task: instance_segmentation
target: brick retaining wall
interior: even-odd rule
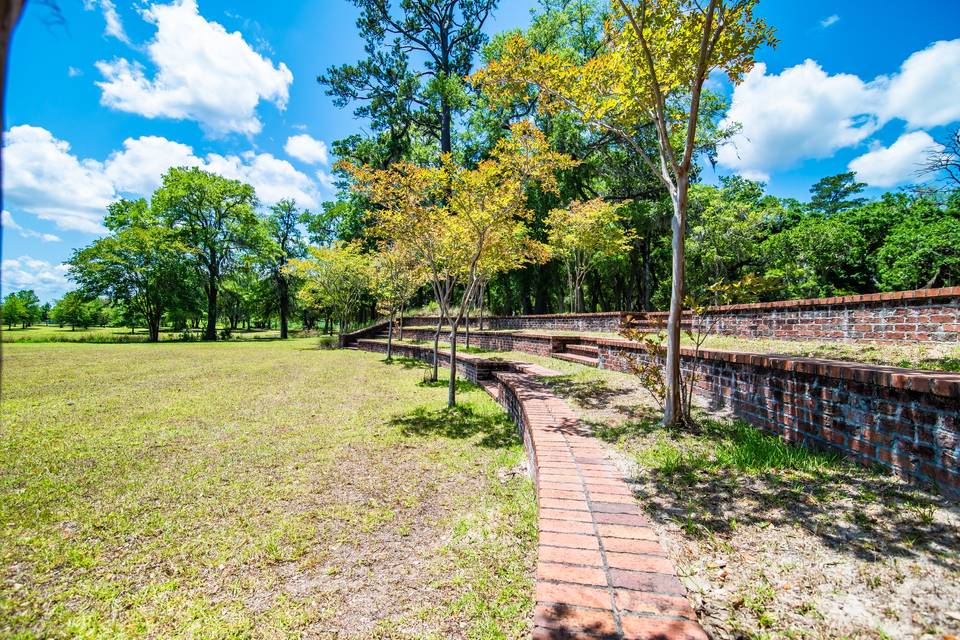
[[[735,305],[712,307],[709,312],[717,319],[716,333],[743,338],[765,338],[789,340],[815,340],[844,342],[917,343],[960,343],[960,287]],[[538,330],[617,333],[626,317],[631,317],[638,326],[651,329],[666,323],[666,312],[608,312],[604,313],[531,315],[521,316],[495,316],[484,319],[484,330]],[[416,317],[404,319],[407,326],[428,326],[437,324],[437,317]],[[471,326],[477,326],[475,317]]]
[[[503,371],[511,369],[511,363],[501,360],[485,358],[473,354],[457,353],[457,373],[472,382],[477,382],[490,379],[495,371]],[[404,344],[394,342],[392,349],[394,357],[406,357],[432,363],[433,354],[432,347]],[[381,353],[387,353],[387,342],[382,340],[366,339],[361,339],[356,342],[359,349]],[[445,367],[449,365],[450,356],[448,351],[441,349],[438,352],[439,365]]]
[[[786,440],[837,452],[866,466],[881,465],[903,478],[937,485],[948,495],[960,494],[960,374],[913,370],[824,360],[706,350],[695,361],[693,350],[683,349],[682,365],[687,372],[696,362],[700,373],[696,391],[718,409],[723,408],[762,430],[782,436]],[[596,338],[600,368],[629,372],[630,358],[646,358],[636,344],[625,340]]]
[[[816,340],[846,342],[914,343],[960,343],[960,287],[936,289],[724,306],[711,308],[711,314],[718,319],[716,333],[745,338],[766,338],[790,340]],[[667,313],[644,314],[643,319],[652,325],[665,322]]]

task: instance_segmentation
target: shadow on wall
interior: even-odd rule
[[[479,436],[478,445],[490,448],[501,448],[513,446],[520,443],[515,426],[508,416],[500,412],[490,414],[477,411],[470,403],[461,403],[453,407],[431,410],[424,407],[419,407],[405,415],[394,418],[390,424],[399,428],[403,436],[438,436],[456,439],[469,439]],[[467,383],[471,389],[476,388],[473,384]],[[446,386],[447,382],[441,382],[442,386]]]

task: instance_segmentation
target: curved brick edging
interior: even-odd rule
[[[567,404],[535,379],[536,375],[557,374],[537,365],[499,361],[512,371],[484,370],[484,359],[466,354],[457,357],[459,371],[485,388],[506,409],[520,429],[536,486],[538,506],[538,551],[533,638],[537,640],[601,639],[660,640],[707,640],[673,567],[631,490],[603,448],[587,431]],[[423,360],[433,358],[430,348],[401,344],[398,354]],[[358,348],[383,353],[386,344],[372,340],[358,340]],[[441,361],[449,363],[449,354],[441,351]]]
[[[614,638],[680,640],[703,640],[707,637],[687,599],[685,591],[646,517],[642,514],[633,493],[600,444],[588,434],[567,404],[528,374],[499,372],[493,374],[500,386],[494,394],[522,428],[537,488],[539,534],[534,639],[588,638]]]

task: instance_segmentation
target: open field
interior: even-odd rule
[[[56,325],[34,325],[25,328],[17,327],[10,329],[4,327],[0,332],[0,341],[15,343],[66,342],[107,343],[147,342],[148,337],[146,329],[140,328],[133,332],[127,327],[108,327],[72,328],[68,326],[60,327]],[[250,330],[237,330],[231,333],[231,340],[273,339],[279,337],[279,330],[252,329]],[[183,332],[169,329],[160,329],[160,341],[173,341],[182,340]],[[189,332],[198,341],[202,335],[202,330],[197,329]]]
[[[531,606],[536,533],[533,488],[519,467],[523,457],[511,422],[481,390],[464,384],[461,407],[454,413],[444,411],[445,385],[424,386],[420,369],[410,363],[385,364],[373,353],[317,350],[315,340],[143,345],[5,344],[0,434],[0,637],[369,638],[515,638],[526,634]]]

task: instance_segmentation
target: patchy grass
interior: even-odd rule
[[[62,327],[55,325],[34,325],[26,328],[16,327],[9,329],[5,327],[0,331],[0,341],[7,343],[35,343],[60,342],[106,344],[147,343],[148,337],[146,329],[141,328],[131,331],[129,327],[106,327],[72,328],[68,326]],[[259,340],[279,338],[279,330],[250,329],[248,330],[235,330],[231,333],[230,340]],[[159,336],[161,341],[183,341],[184,332],[167,329],[161,329]],[[202,330],[194,329],[187,332],[191,340],[199,341],[202,337]]]
[[[0,637],[159,637],[518,638],[526,634],[532,599],[536,533],[533,486],[521,471],[522,449],[499,408],[480,389],[464,388],[452,428],[443,423],[446,388],[420,386],[421,370],[398,363],[386,366],[377,354],[318,349],[313,339],[287,341],[142,345],[10,344],[3,348],[3,394],[0,421]]]
[[[766,339],[748,339],[723,336],[709,336],[703,348],[767,354],[778,354],[909,368],[960,372],[960,345],[940,344],[936,345],[906,344],[891,345],[870,343],[859,344],[813,341],[793,341]]]

